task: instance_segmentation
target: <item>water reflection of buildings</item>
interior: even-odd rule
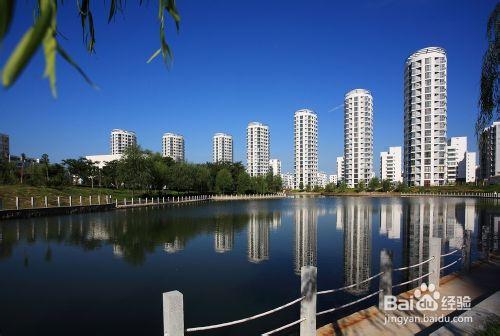
[[[344,230],[344,273],[346,286],[358,283],[359,285],[352,287],[346,291],[356,295],[362,294],[368,291],[370,283],[369,281],[359,284],[362,281],[370,277],[371,263],[371,236],[372,208],[370,204],[360,199],[354,199],[345,204],[343,216]]]
[[[173,254],[171,253],[176,253],[184,249],[185,244],[183,243],[185,242],[178,238],[180,237],[175,237],[173,241],[164,243],[164,247],[163,249],[166,253]]]
[[[269,259],[269,222],[267,218],[257,213],[250,213],[248,228],[248,259],[250,262],[257,263]]]
[[[389,204],[380,204],[380,235],[386,235],[390,239],[401,239],[402,208],[402,204],[394,202]]]
[[[311,208],[300,207],[295,210],[295,258],[294,262],[295,266],[295,273],[300,274],[302,266],[316,266],[317,262],[317,213],[315,208],[311,207]]]
[[[232,223],[217,223],[215,227],[214,238],[214,248],[217,253],[222,253],[230,251],[233,249],[234,241],[234,231]]]

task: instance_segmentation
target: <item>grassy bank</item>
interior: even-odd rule
[[[99,194],[101,197],[101,202],[105,203],[105,195],[111,195],[113,199],[118,198],[121,202],[122,198],[143,197],[147,194],[141,191],[135,191],[122,189],[96,188],[73,186],[68,186],[59,188],[43,187],[36,187],[24,185],[0,185],[0,198],[3,204],[3,209],[11,209],[15,208],[15,198],[20,197],[20,207],[23,208],[31,207],[31,197],[35,197],[35,206],[38,207],[44,206],[44,199],[46,195],[49,206],[57,206],[57,197],[60,197],[61,206],[69,205],[69,196],[72,196],[73,204],[79,204],[79,199],[82,195],[82,202],[85,206],[89,204],[89,196],[92,196],[92,203],[96,205]]]

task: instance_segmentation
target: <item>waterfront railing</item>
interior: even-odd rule
[[[479,198],[487,198],[500,199],[500,193],[494,192],[487,193],[481,192],[402,192],[400,196],[424,196],[447,197],[456,197]]]
[[[164,335],[173,336],[185,335],[185,333],[191,333],[233,326],[264,317],[285,309],[296,304],[300,304],[300,315],[298,319],[283,325],[273,330],[265,332],[261,335],[271,335],[296,325],[300,325],[300,336],[311,336],[316,335],[316,317],[322,315],[334,312],[353,305],[360,303],[378,295],[378,308],[383,311],[385,301],[387,296],[392,296],[392,290],[427,278],[427,283],[439,288],[441,272],[462,261],[462,269],[465,273],[470,271],[471,255],[471,230],[466,230],[464,234],[464,244],[461,248],[441,255],[441,238],[430,238],[429,247],[429,258],[418,263],[397,268],[393,268],[393,252],[387,249],[380,250],[380,269],[378,273],[357,283],[338,288],[317,291],[317,268],[313,266],[302,266],[301,271],[301,280],[300,297],[280,306],[252,316],[228,322],[184,329],[184,317],[183,294],[178,291],[163,292]],[[377,278],[379,279],[379,289],[363,297],[342,305],[317,312],[317,297],[335,293],[359,286]],[[393,273],[404,271],[428,265],[428,272],[412,279],[393,285]],[[441,266],[442,258],[454,256],[457,254],[458,258],[446,265]]]

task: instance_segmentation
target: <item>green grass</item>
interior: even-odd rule
[[[133,194],[131,190],[100,188],[95,188],[74,186],[70,186],[58,188],[44,187],[36,187],[25,185],[0,185],[0,198],[3,204],[3,209],[15,209],[15,198],[19,196],[20,208],[26,208],[31,207],[31,197],[35,197],[35,207],[44,207],[44,199],[47,195],[49,206],[57,206],[57,197],[60,197],[61,206],[69,205],[69,196],[72,196],[72,200],[73,205],[79,204],[79,199],[82,195],[82,202],[85,206],[89,204],[89,196],[92,196],[92,204],[97,204],[99,194],[101,198],[101,203],[105,203],[105,195],[111,195],[113,199],[117,198],[120,202],[125,198],[131,198]],[[140,197],[142,193],[135,191],[134,197]]]

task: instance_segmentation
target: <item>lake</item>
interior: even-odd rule
[[[185,327],[194,327],[240,319],[281,305],[300,296],[300,267],[314,264],[318,269],[318,290],[331,289],[357,283],[379,272],[380,250],[386,248],[394,252],[394,267],[418,263],[428,258],[429,237],[442,237],[443,253],[461,248],[465,229],[472,231],[473,260],[480,256],[483,225],[498,225],[500,214],[497,201],[462,198],[392,197],[306,197],[269,200],[201,203],[121,210],[108,212],[5,221],[0,222],[0,335],[162,335],[162,292],[178,290],[184,294]],[[270,330],[299,318],[297,305],[275,315],[234,327],[207,332],[195,332],[188,335],[253,335]],[[378,278],[345,291],[318,298],[318,311],[347,303],[378,290]],[[318,320],[318,326],[376,303],[378,298],[374,297],[359,304],[325,316]],[[427,270],[425,265],[394,275],[394,284],[425,274]],[[458,263],[444,271],[446,275],[461,268]],[[456,259],[456,254],[445,258],[444,265]],[[286,335],[295,335],[297,330],[292,328]],[[406,286],[399,291],[410,289]]]

